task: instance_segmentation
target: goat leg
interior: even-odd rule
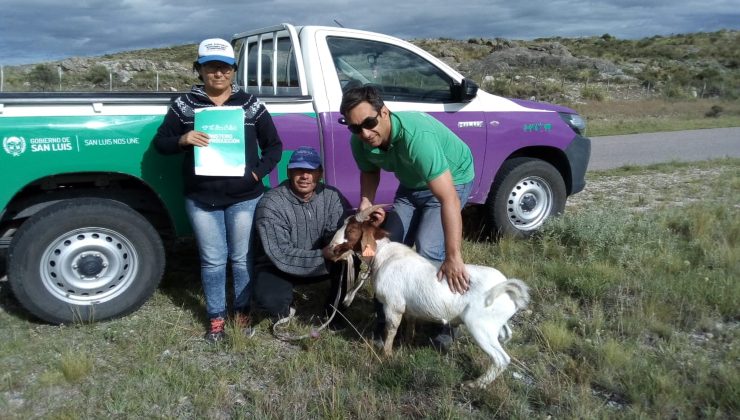
[[[498,335],[499,340],[501,343],[505,343],[509,341],[511,339],[512,335],[512,331],[508,324],[509,323],[505,323],[501,328]]]
[[[404,318],[404,332],[403,337],[404,341],[407,345],[412,343],[414,339],[415,335],[416,325],[416,318],[406,315]]]
[[[393,341],[397,333],[398,328],[400,324],[403,314],[401,313],[389,311],[387,306],[383,309],[385,309],[385,327],[384,352],[384,356],[391,356],[392,354]]]
[[[493,382],[496,378],[506,367],[501,368],[495,364],[492,364],[483,375],[476,379],[471,381],[467,381],[463,383],[463,386],[469,388],[478,388],[483,389]]]
[[[501,345],[499,341],[499,336],[503,327],[506,325],[505,321],[501,323],[485,318],[469,319],[466,319],[466,325],[470,334],[484,352],[488,354],[492,363],[485,373],[475,380],[466,384],[467,386],[472,387],[484,388],[496,379],[498,375],[503,372],[510,362],[510,358]]]

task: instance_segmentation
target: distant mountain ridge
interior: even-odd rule
[[[479,38],[460,40],[444,38],[410,40],[416,45],[430,52],[478,83],[489,92],[520,98],[566,101],[612,98],[629,100],[635,95],[660,95],[668,97],[719,97],[733,99],[740,97],[740,30],[722,30],[717,32],[656,36],[635,40],[620,40],[608,34],[596,37],[572,38],[542,38],[529,41]],[[60,90],[153,90],[176,91],[187,90],[196,79],[192,71],[192,61],[198,46],[191,44],[165,48],[138,50],[87,58],[75,57],[48,63],[5,67],[3,91]]]

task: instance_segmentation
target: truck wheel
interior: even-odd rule
[[[41,210],[22,225],[13,237],[8,254],[8,280],[17,299],[32,314],[45,321],[53,323],[90,322],[126,315],[139,307],[153,294],[163,274],[165,258],[161,239],[150,223],[138,213],[122,203],[106,199],[84,198],[63,201]]]
[[[487,218],[494,235],[499,236],[527,237],[534,233],[551,216],[559,214],[564,210],[566,198],[565,184],[561,175],[550,163],[534,158],[514,158],[504,162],[495,179],[485,205],[487,213]]]

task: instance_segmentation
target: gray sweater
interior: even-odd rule
[[[258,204],[255,214],[255,223],[263,252],[258,252],[255,265],[258,269],[271,265],[283,272],[299,276],[317,276],[329,274],[328,267],[321,251],[329,242],[338,228],[342,225],[346,216],[350,214],[351,206],[338,190],[320,183],[310,200],[305,202],[294,195],[290,189],[288,180],[266,192]]]

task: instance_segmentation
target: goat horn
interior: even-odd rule
[[[387,204],[377,204],[358,212],[355,216],[356,220],[360,222],[363,222],[369,219],[370,215],[375,211],[381,208],[388,206]]]

